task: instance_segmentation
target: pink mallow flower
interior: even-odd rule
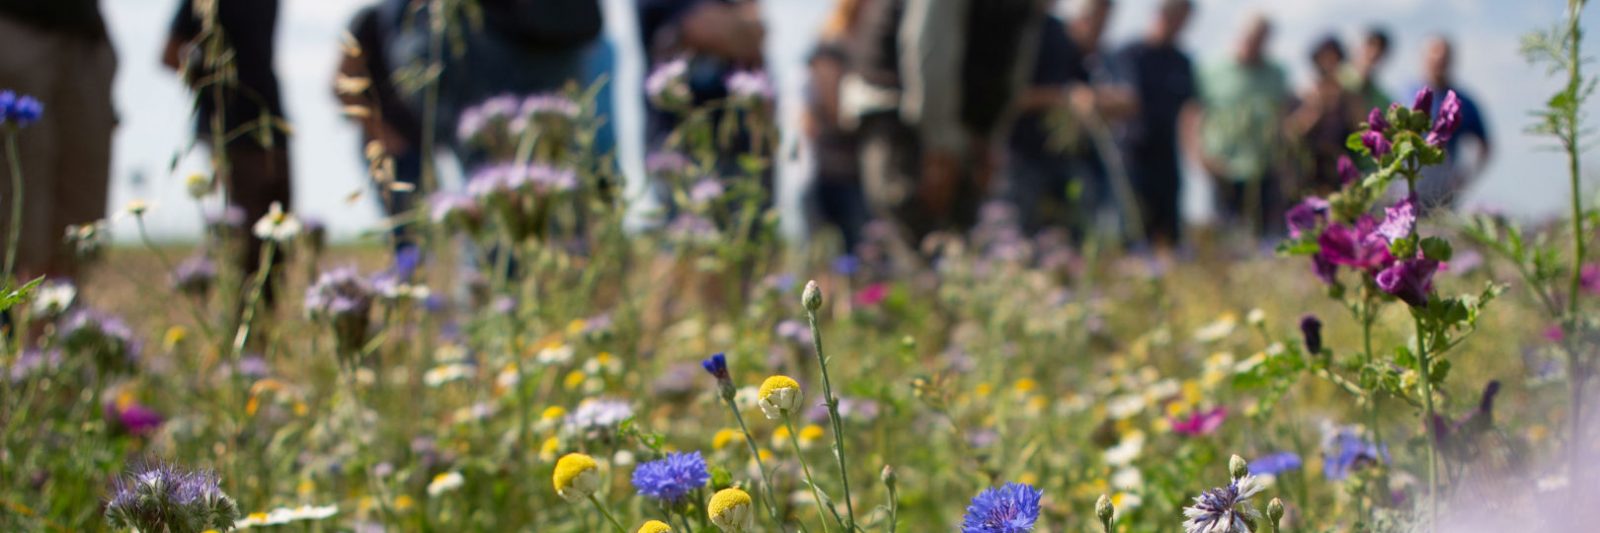
[[[1209,435],[1217,430],[1226,418],[1227,414],[1226,408],[1220,406],[1208,411],[1197,411],[1184,418],[1174,418],[1169,420],[1173,432],[1182,435],[1192,437]]]

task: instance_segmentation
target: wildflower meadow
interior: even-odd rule
[[[280,206],[254,221],[216,206],[227,168],[186,180],[205,239],[183,247],[152,242],[141,230],[148,210],[192,207],[135,203],[121,210],[141,231],[112,245],[104,223],[74,228],[65,238],[94,274],[78,286],[58,279],[16,279],[13,248],[4,258],[5,329],[0,394],[0,531],[522,531],[548,533],[1166,532],[1170,533],[1593,531],[1600,518],[1600,437],[1594,418],[1600,263],[1591,250],[1600,220],[1578,162],[1591,137],[1582,119],[1595,85],[1582,54],[1578,0],[1561,24],[1524,40],[1524,53],[1567,82],[1531,120],[1570,163],[1571,176],[1524,176],[1530,186],[1570,188],[1572,210],[1558,220],[1530,224],[1491,213],[1427,213],[1411,196],[1424,168],[1441,163],[1460,114],[1456,94],[1424,91],[1372,111],[1339,165],[1343,188],[1295,205],[1273,255],[1202,251],[1169,263],[1103,243],[1024,237],[1010,209],[988,207],[971,235],[929,238],[908,270],[885,228],[873,226],[854,255],[826,241],[807,247],[781,242],[767,184],[778,139],[768,80],[752,72],[728,79],[729,98],[698,108],[682,98],[686,66],[669,63],[648,76],[650,98],[684,118],[667,151],[649,157],[650,191],[666,199],[651,230],[630,227],[630,207],[647,193],[626,186],[610,154],[595,153],[594,87],[492,99],[464,113],[458,132],[476,147],[466,186],[450,190],[428,179],[415,191],[391,181],[393,161],[379,149],[366,153],[380,193],[417,193],[417,207],[356,243],[329,244],[317,222]],[[0,134],[8,148],[53,112],[24,94],[0,93]],[[252,234],[261,239],[260,268],[242,269],[231,260]],[[18,197],[25,181],[13,167],[1,188]]]

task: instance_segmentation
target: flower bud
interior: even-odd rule
[[[658,520],[649,520],[640,526],[636,533],[671,533],[672,531],[671,527],[667,524]]]
[[[580,501],[595,493],[599,489],[600,483],[598,471],[598,465],[592,457],[579,453],[570,453],[560,458],[557,463],[553,475],[553,485],[558,495],[570,502]]]
[[[1108,494],[1102,494],[1098,499],[1095,506],[1095,511],[1096,515],[1108,531],[1115,512],[1115,508]]]
[[[808,281],[803,291],[802,298],[802,304],[808,311],[815,312],[822,306],[822,294],[818,285],[815,280]]]
[[[1301,319],[1300,326],[1305,347],[1309,355],[1315,356],[1321,353],[1323,349],[1323,342],[1321,332],[1322,324],[1316,316],[1311,314],[1307,314]]]
[[[1233,479],[1240,479],[1248,475],[1248,464],[1243,458],[1237,455],[1233,455],[1230,459],[1229,464],[1230,473]]]
[[[1274,498],[1267,504],[1267,515],[1273,526],[1274,531],[1278,529],[1279,523],[1284,514],[1284,505],[1280,498]]]
[[[892,488],[897,484],[897,474],[892,465],[885,465],[881,472],[880,478],[885,485]]]
[[[762,384],[758,393],[758,404],[767,417],[774,420],[780,419],[789,414],[797,413],[803,400],[803,395],[799,385],[794,379],[781,375],[775,375],[766,379]]]
[[[753,530],[755,517],[753,500],[747,492],[737,488],[728,488],[717,492],[707,504],[708,519],[724,533],[742,533]]]

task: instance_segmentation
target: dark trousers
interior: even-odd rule
[[[1128,169],[1137,200],[1140,218],[1146,240],[1151,244],[1177,246],[1182,241],[1181,178],[1176,160],[1149,160],[1139,161],[1130,159]]]
[[[1270,175],[1254,180],[1225,180],[1218,185],[1216,198],[1219,214],[1223,224],[1245,229],[1257,237],[1271,238],[1285,234],[1284,215],[1286,208],[1281,183],[1276,177]]]
[[[822,221],[840,231],[845,253],[854,255],[857,245],[861,241],[863,229],[868,221],[869,213],[865,196],[861,184],[856,176],[819,176],[813,192],[815,204]]]
[[[238,140],[229,144],[226,149],[231,171],[227,190],[229,203],[240,208],[245,213],[245,246],[236,256],[241,271],[253,277],[260,265],[263,241],[254,235],[252,226],[268,213],[272,204],[279,203],[284,211],[291,211],[292,194],[288,147],[281,143],[268,149],[251,140]],[[264,302],[270,305],[274,300],[274,282],[270,281],[264,287],[262,297]],[[272,266],[275,272],[289,250],[279,249],[274,252]]]

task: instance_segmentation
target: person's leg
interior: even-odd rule
[[[888,252],[891,259],[900,268],[910,270],[920,267],[919,243],[929,230],[926,220],[915,207],[915,170],[907,170],[916,165],[911,162],[920,160],[914,135],[894,116],[878,116],[864,119],[862,125],[861,171],[863,192],[872,217],[887,225],[891,234],[887,240]]]
[[[232,173],[228,190],[230,203],[239,207],[244,213],[247,230],[268,213],[274,203],[279,203],[284,211],[291,211],[291,188],[287,147],[264,148],[251,140],[239,140],[228,145],[227,152]],[[240,270],[253,276],[258,270],[262,257],[263,241],[255,236],[253,232],[247,232],[248,236],[238,258]],[[273,301],[273,282],[268,282],[262,299],[269,304]],[[273,268],[282,263],[286,250],[275,250]]]
[[[72,147],[56,154],[59,177],[54,184],[52,221],[43,231],[57,243],[52,249],[51,270],[71,276],[77,273],[71,251],[59,244],[68,226],[90,223],[105,218],[111,161],[112,136],[116,121],[112,96],[112,84],[117,66],[114,52],[107,41],[78,39],[66,47],[70,51],[69,60],[60,67],[65,71],[62,79],[72,79],[71,83],[58,84],[56,94],[60,99],[52,118],[57,121],[62,146]]]
[[[59,276],[68,273],[52,271],[51,257],[61,245],[63,234],[53,230],[56,185],[61,179],[58,152],[70,148],[63,140],[72,138],[75,133],[64,127],[57,114],[71,115],[70,105],[54,91],[59,87],[66,93],[71,91],[70,84],[59,83],[59,75],[71,61],[63,61],[60,55],[63,38],[0,15],[0,90],[13,90],[19,96],[28,95],[36,98],[45,106],[42,120],[16,132],[17,161],[0,149],[0,219],[0,250],[8,249],[13,211],[13,164],[21,173],[23,189],[22,213],[16,245],[16,270],[23,279],[45,274]]]

